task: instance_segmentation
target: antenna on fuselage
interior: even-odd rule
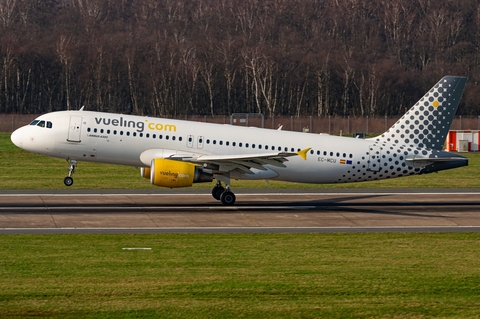
[[[85,106],[82,106],[79,110],[79,111],[83,111]]]

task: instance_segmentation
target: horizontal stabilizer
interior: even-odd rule
[[[425,166],[437,163],[456,163],[460,164],[465,161],[465,165],[457,165],[459,166],[463,166],[468,164],[468,158],[462,157],[444,157],[432,158],[420,157],[414,156],[416,157],[406,158],[405,160],[409,166],[416,167],[425,167]]]

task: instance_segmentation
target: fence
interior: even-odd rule
[[[276,129],[281,125],[283,130],[298,131],[303,131],[313,133],[326,133],[334,135],[340,135],[358,133],[375,134],[379,134],[384,132],[398,120],[401,116],[365,117],[344,117],[336,116],[318,117],[314,116],[294,117],[277,116],[279,117],[264,118],[264,128]],[[39,115],[10,114],[0,114],[0,132],[12,132],[19,127],[28,124]],[[456,116],[452,124],[451,130],[480,130],[480,116]],[[193,116],[188,116],[178,117],[178,119],[203,122],[226,124],[230,124],[230,116],[222,115],[213,117],[209,116]],[[257,116],[251,116],[248,121],[248,126],[262,127],[262,118]],[[245,122],[238,121],[237,125],[245,125]]]

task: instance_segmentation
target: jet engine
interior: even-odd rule
[[[150,179],[151,171],[150,167],[141,167],[140,170],[140,175],[145,178]]]
[[[147,179],[149,174],[150,180],[153,185],[171,188],[188,187],[192,186],[193,183],[206,182],[211,182],[213,179],[213,175],[202,170],[201,168],[194,164],[185,162],[159,158],[157,158],[152,160],[150,168],[141,168],[141,175]]]

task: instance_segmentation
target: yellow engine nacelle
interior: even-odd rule
[[[143,168],[141,173],[145,178],[148,171],[150,172],[150,180],[153,185],[172,188],[189,187],[195,182],[209,182],[213,180],[213,176],[201,170],[197,165],[190,163],[180,161],[176,161],[167,159],[158,158],[152,160],[151,168]]]
[[[195,170],[195,165],[190,163],[183,162],[164,159],[152,159],[150,180],[153,185],[167,187],[171,188],[186,187],[192,186],[194,178]]]
[[[150,179],[151,175],[151,171],[150,167],[141,167],[140,170],[140,175],[145,178]]]

